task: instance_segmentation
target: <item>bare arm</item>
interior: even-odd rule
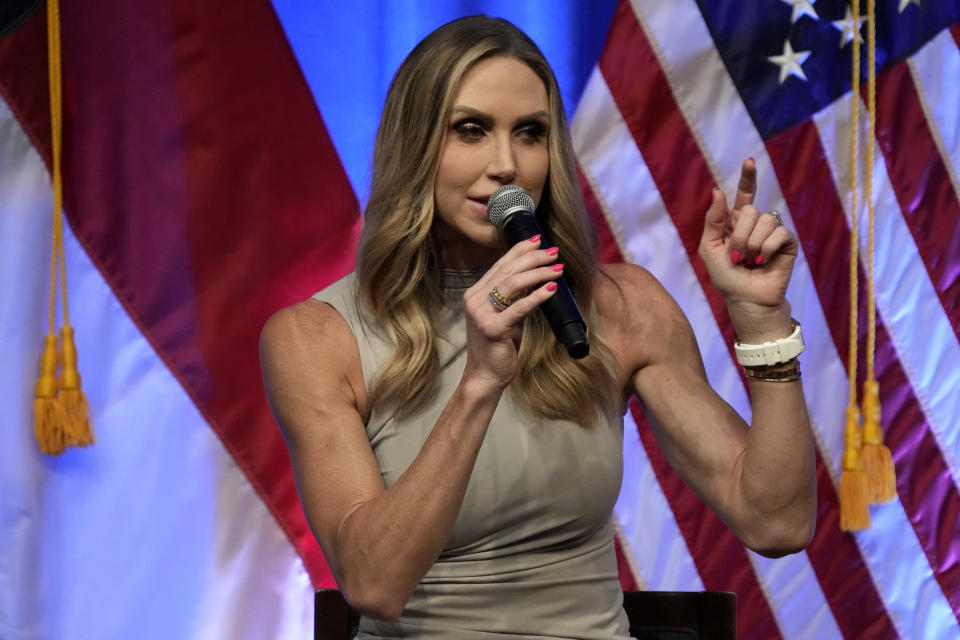
[[[775,557],[800,550],[809,541],[815,516],[815,476],[812,438],[800,383],[750,382],[753,402],[753,421],[750,426],[709,386],[693,332],[679,307],[648,272],[626,264],[606,267],[624,293],[621,300],[606,303],[615,307],[624,305],[619,314],[605,313],[606,317],[632,318],[611,334],[612,347],[618,353],[631,387],[640,397],[653,418],[653,432],[668,461],[689,486],[700,496],[747,546],[761,554]],[[644,301],[644,313],[625,310],[639,299]],[[620,298],[619,291],[610,291],[607,296]]]
[[[640,268],[623,265],[609,269],[620,289],[604,298],[609,309],[624,308],[605,313],[621,337],[623,370],[655,419],[655,434],[669,461],[686,481],[747,546],[764,555],[777,556],[803,549],[812,535],[816,506],[816,484],[814,443],[800,382],[749,381],[753,418],[750,426],[709,387],[692,330],[678,306],[654,278]],[[793,329],[785,293],[797,252],[796,237],[769,215],[763,215],[752,205],[755,191],[755,168],[752,159],[745,163],[732,214],[728,212],[723,194],[715,190],[699,248],[714,285],[723,295],[737,335],[745,343],[758,343],[787,337]],[[633,308],[643,300],[643,314]],[[643,321],[620,321],[616,318],[639,318]]]
[[[415,460],[392,487],[385,488],[363,424],[367,400],[356,340],[342,316],[325,304],[312,299],[278,312],[268,321],[261,336],[261,363],[270,406],[285,436],[305,514],[345,597],[357,609],[375,618],[397,619],[418,582],[438,557],[457,517],[476,458],[498,400],[514,374],[519,327],[523,317],[553,293],[544,284],[503,312],[495,311],[485,296],[494,285],[507,296],[560,275],[546,266],[555,259],[531,245],[512,249],[464,296],[468,322],[467,365],[462,379]]]

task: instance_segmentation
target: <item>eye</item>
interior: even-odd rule
[[[531,143],[540,143],[546,136],[547,132],[547,128],[545,124],[541,122],[533,122],[522,125],[518,131],[519,136],[525,141]]]
[[[469,142],[474,142],[479,140],[484,136],[485,132],[482,126],[475,121],[469,120],[465,120],[455,123],[453,128],[460,139]]]

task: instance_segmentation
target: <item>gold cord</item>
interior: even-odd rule
[[[876,51],[875,0],[868,0],[868,135],[866,149],[867,158],[864,179],[864,194],[868,205],[867,282],[868,287],[867,304],[867,342],[866,365],[867,381],[875,380],[874,368],[876,311],[875,306],[875,287],[874,266],[875,244],[875,214],[872,184],[875,148],[876,106]]]
[[[867,164],[870,169],[865,175],[864,190],[868,204],[867,283],[868,288],[867,305],[868,324],[867,329],[866,378],[864,385],[862,401],[863,411],[863,464],[867,475],[868,499],[873,505],[889,501],[897,496],[895,470],[890,449],[884,445],[878,383],[875,378],[876,313],[874,264],[875,260],[875,214],[873,198],[872,169],[874,165],[876,112],[876,43],[875,0],[868,0],[868,100],[869,132],[867,146]]]
[[[49,331],[45,338],[38,379],[34,389],[34,434],[43,453],[54,455],[61,453],[67,446],[87,446],[95,440],[90,426],[88,402],[80,387],[80,378],[77,368],[77,353],[69,320],[63,231],[62,124],[62,76],[59,1],[47,0],[48,71],[51,125],[53,209],[49,306],[48,311]],[[63,324],[58,341],[55,322],[55,307],[58,271],[62,305]]]
[[[850,167],[851,217],[849,279],[849,339],[847,368],[848,372],[848,406],[846,410],[844,434],[845,450],[843,454],[840,493],[840,529],[846,531],[867,529],[870,523],[867,505],[867,477],[863,469],[861,454],[863,436],[860,424],[860,412],[857,403],[856,375],[857,371],[858,279],[858,258],[859,230],[857,189],[859,138],[860,39],[859,32],[859,0],[853,0],[852,5],[852,19],[856,31],[852,43],[851,108]]]

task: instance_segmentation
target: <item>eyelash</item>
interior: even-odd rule
[[[479,140],[484,133],[484,128],[474,121],[462,121],[455,124],[454,127],[455,132],[463,139],[470,140]]]
[[[546,127],[540,123],[533,123],[523,127],[520,132],[525,138],[531,142],[539,142],[545,138],[546,134]]]
[[[468,141],[478,141],[485,133],[485,128],[478,122],[471,120],[464,120],[454,124],[453,129],[461,139]],[[523,126],[518,132],[526,142],[537,143],[543,140],[546,134],[546,128],[542,123],[535,122]]]

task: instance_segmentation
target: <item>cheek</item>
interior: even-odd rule
[[[437,183],[448,189],[461,189],[475,180],[478,172],[482,172],[482,165],[478,164],[476,153],[466,149],[459,149],[455,147],[448,147],[441,157],[437,173]]]
[[[521,172],[528,191],[535,196],[535,200],[538,204],[549,172],[549,157],[547,151],[539,151],[531,152],[525,159],[523,171]]]

